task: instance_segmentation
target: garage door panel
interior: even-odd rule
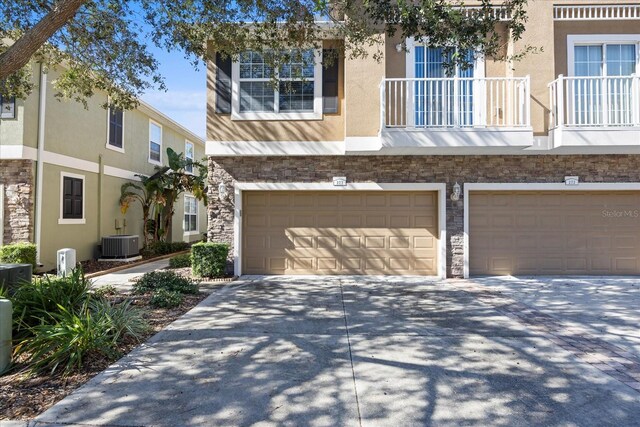
[[[516,192],[484,191],[470,193],[469,204],[469,260],[470,274],[640,274],[640,216],[633,212],[640,206],[640,192],[602,192],[594,191],[566,192],[520,191]],[[506,221],[507,216],[513,218],[513,222]],[[509,245],[508,238],[512,239],[514,245]]]
[[[255,209],[246,206],[243,221],[243,272],[250,274],[417,274],[432,275],[437,274],[437,250],[438,244],[437,211],[437,197],[435,192],[345,192],[328,193],[324,192],[284,192],[283,197],[279,197],[277,206],[270,205],[271,193],[259,200],[253,197],[251,192],[245,192],[244,197],[254,200]],[[258,236],[266,237],[266,244],[253,245],[261,241]],[[246,261],[252,259],[250,272]],[[290,206],[282,206],[285,200]]]

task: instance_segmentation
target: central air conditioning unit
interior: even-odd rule
[[[139,255],[139,235],[112,235],[114,236],[102,237],[102,258],[117,259],[121,258],[125,259]]]
[[[0,288],[3,287],[11,290],[19,284],[23,282],[31,282],[32,278],[32,270],[33,266],[30,264],[0,264]]]
[[[69,248],[65,248],[57,251],[57,277],[65,277],[71,274],[76,267],[76,253],[75,249]]]

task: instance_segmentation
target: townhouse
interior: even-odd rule
[[[525,274],[530,275],[627,275],[640,274],[640,79],[637,74],[640,54],[640,2],[537,0],[528,5],[529,20],[523,39],[504,48],[514,53],[527,44],[543,48],[514,64],[476,55],[472,68],[448,70],[441,49],[427,46],[423,41],[380,36],[384,59],[342,57],[331,67],[322,67],[322,59],[340,40],[324,40],[323,49],[304,53],[315,57],[315,67],[307,67],[295,90],[270,87],[260,54],[246,51],[235,63],[218,55],[208,66],[207,152],[210,177],[209,236],[232,244],[235,274],[406,274],[452,276]]]
[[[3,99],[0,128],[0,245],[23,241],[36,242],[42,271],[47,271],[56,267],[56,251],[62,248],[76,249],[78,261],[99,257],[98,246],[102,237],[119,234],[138,234],[142,245],[142,210],[135,202],[124,215],[119,206],[120,189],[123,183],[140,181],[135,174],[152,175],[155,166],[166,164],[166,149],[170,147],[196,160],[204,158],[204,140],[142,101],[136,109],[125,111],[102,108],[108,99],[105,93],[98,93],[89,100],[86,110],[81,103],[58,99],[52,83],[58,75],[54,69],[44,73],[39,64],[33,64],[35,91],[25,99]],[[186,193],[178,200],[169,238],[173,241],[200,241],[206,229],[205,205]]]

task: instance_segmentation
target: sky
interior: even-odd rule
[[[160,63],[159,72],[165,79],[167,91],[147,91],[141,98],[166,115],[182,125],[200,137],[205,138],[206,108],[206,69],[204,63],[196,70],[180,51],[168,52],[161,50],[150,44],[149,49]]]

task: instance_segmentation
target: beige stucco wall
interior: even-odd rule
[[[44,272],[56,267],[56,250],[63,248],[72,248],[76,250],[78,261],[93,258],[97,235],[98,225],[97,221],[98,197],[97,187],[98,181],[98,175],[93,173],[51,165],[45,165],[43,175],[43,183],[42,216],[41,220],[42,232],[40,251],[40,258]],[[62,225],[57,223],[61,216],[60,212],[61,200],[60,184],[62,171],[84,176],[85,180],[84,211],[86,220],[85,224],[76,224]]]
[[[324,114],[322,120],[270,121],[232,120],[230,115],[221,115],[215,114],[215,89],[216,67],[214,62],[209,61],[207,65],[207,140],[220,141],[242,141],[246,140],[259,141],[338,141],[344,140],[344,113],[345,109],[344,98],[344,81],[345,69],[344,58],[339,58],[339,78],[338,82],[340,103],[337,114]],[[335,45],[335,41],[328,40],[324,42],[324,48],[330,48]],[[210,55],[214,56],[214,51],[210,49]]]

